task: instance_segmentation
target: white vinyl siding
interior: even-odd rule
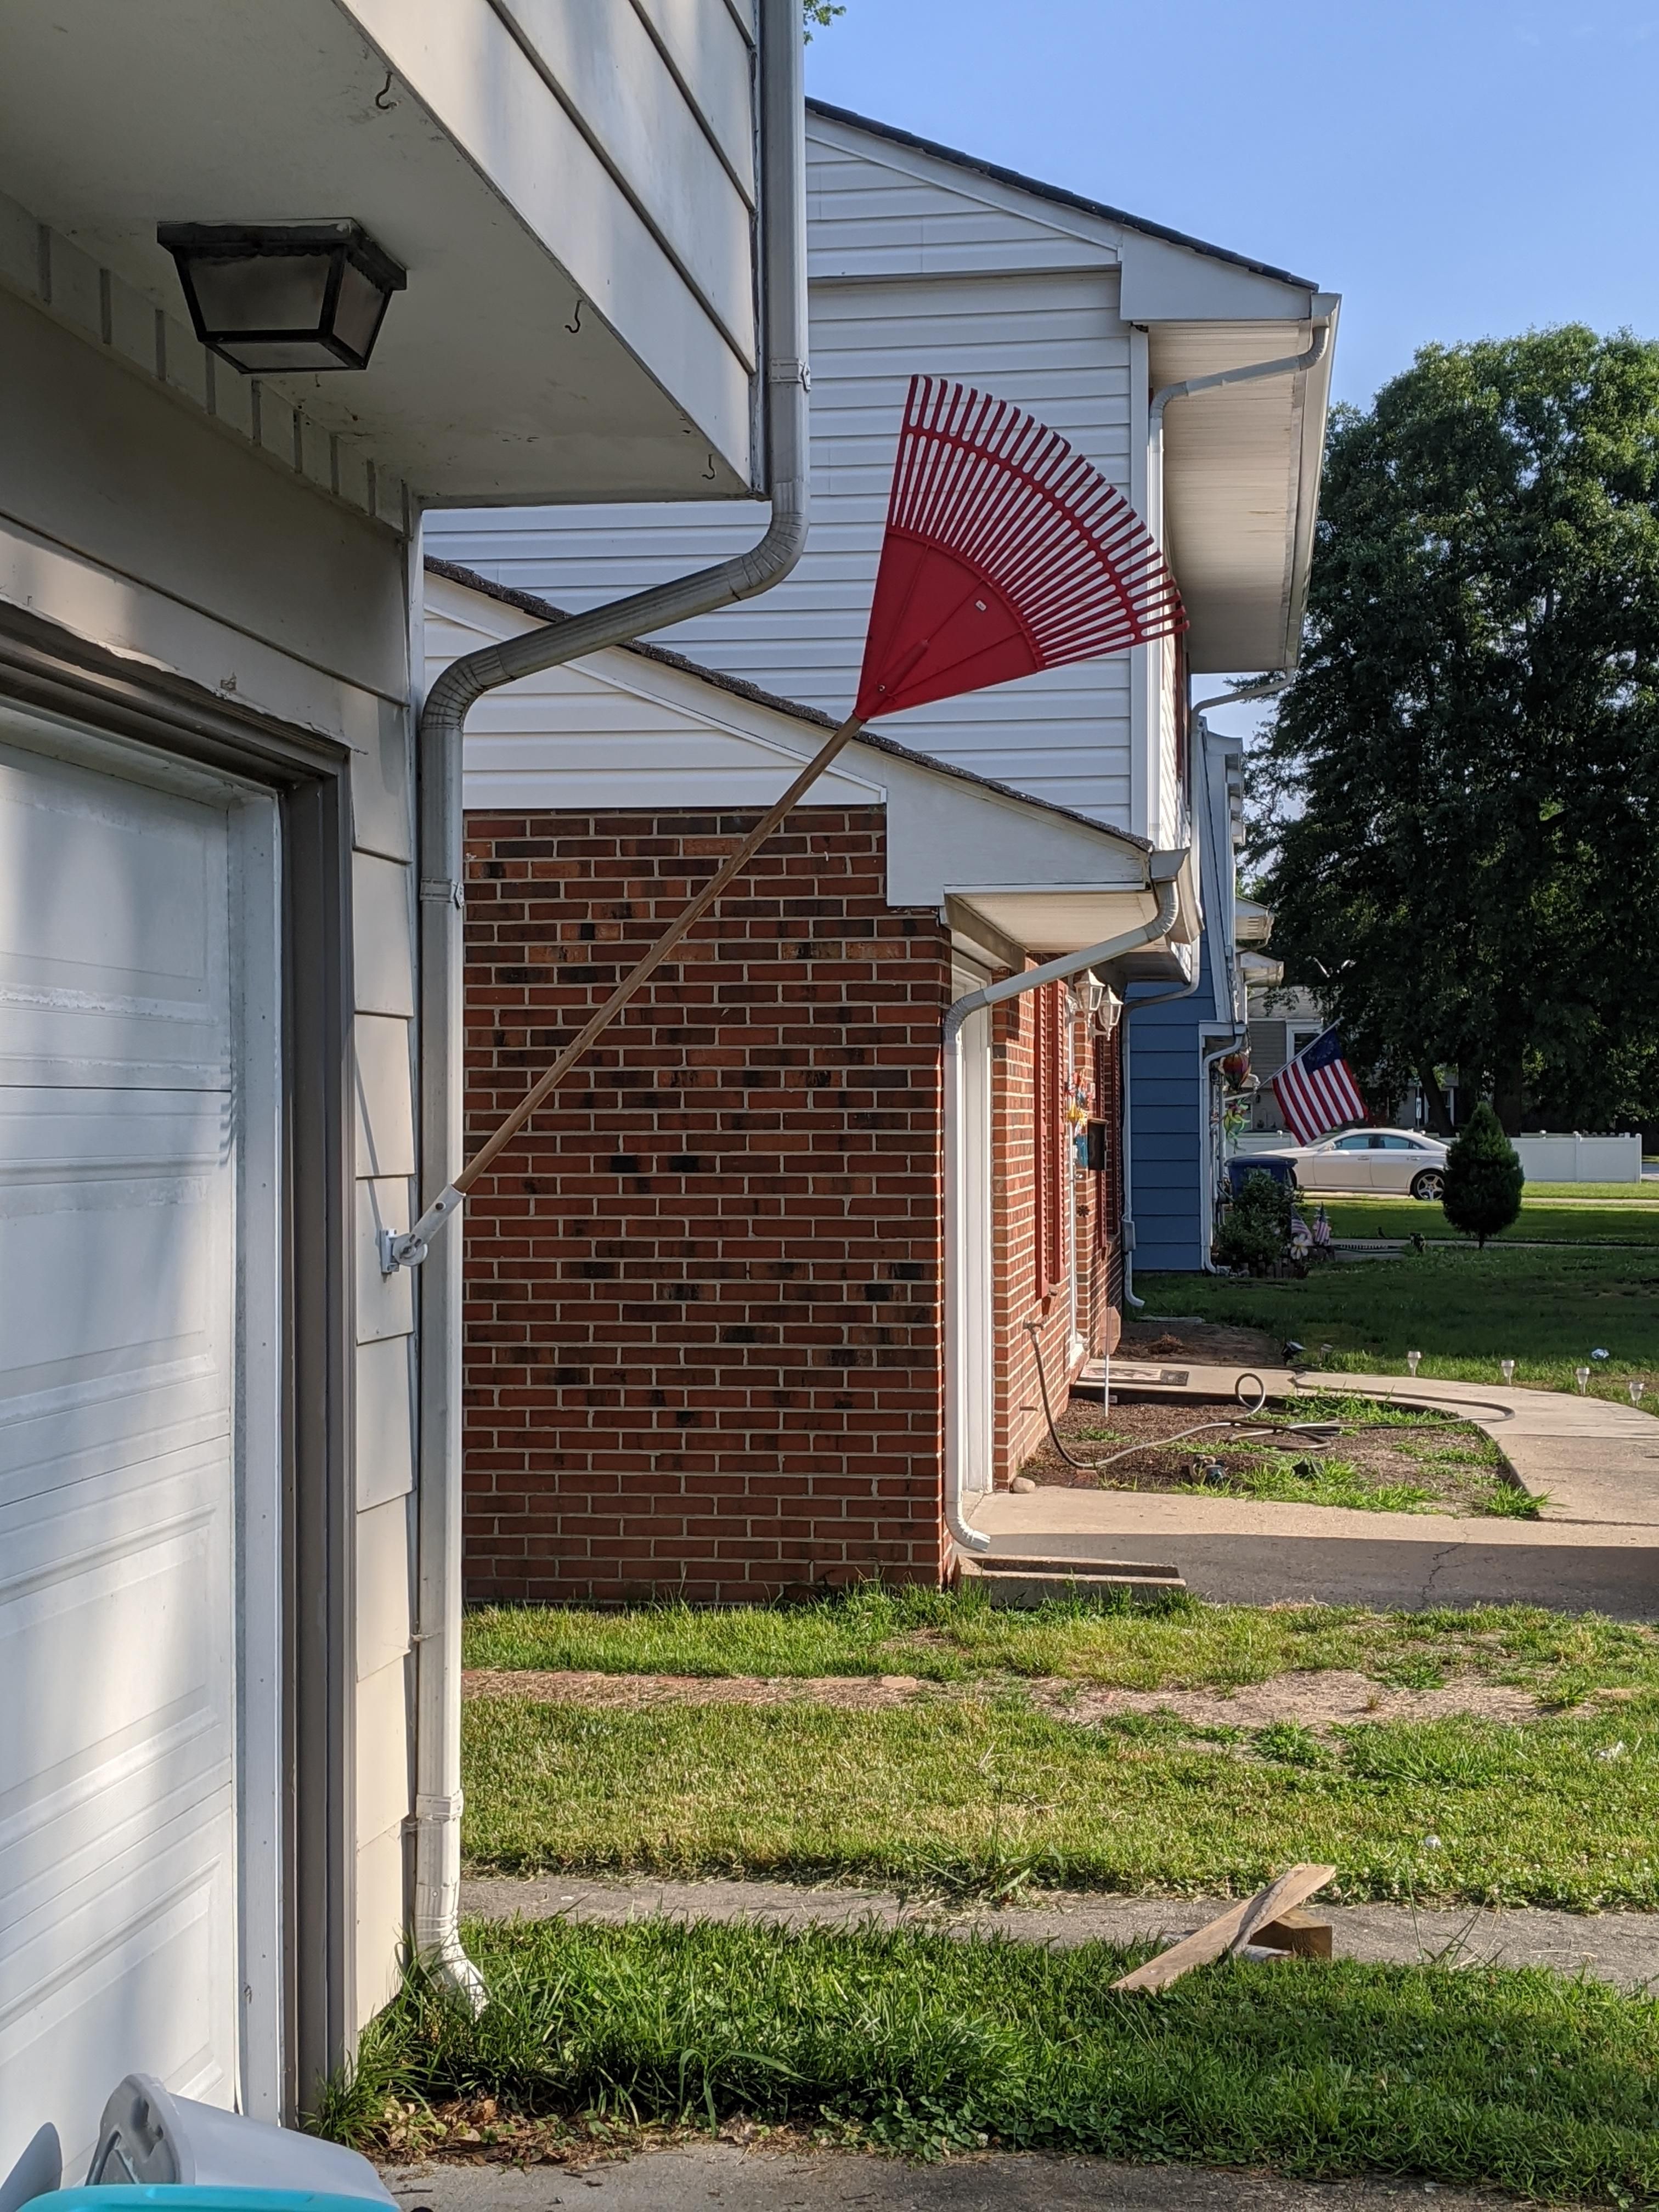
[[[1015,189],[808,112],[809,274],[812,280],[1095,268],[1115,270],[1119,258],[1115,226],[1052,202],[1038,204]]]
[[[811,292],[813,514],[808,551],[793,576],[767,595],[665,633],[666,641],[705,663],[831,714],[846,711],[854,693],[883,526],[897,425],[910,374],[930,373],[971,382],[1029,409],[1067,437],[1127,493],[1129,410],[1127,332],[1115,316],[1115,276],[1106,271],[817,284]],[[1018,684],[892,717],[890,733],[947,760],[1121,826],[1130,826],[1128,663],[1121,659],[1049,672]],[[742,550],[765,527],[762,508],[637,507],[428,515],[428,549],[574,611]]]

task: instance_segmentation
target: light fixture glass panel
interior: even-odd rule
[[[347,257],[343,265],[333,324],[334,333],[351,353],[365,359],[371,349],[387,295]]]
[[[318,338],[239,338],[234,337],[217,342],[216,349],[245,374],[253,374],[339,369],[343,365],[339,356]]]
[[[216,332],[316,329],[321,327],[331,257],[320,254],[261,255],[234,259],[203,255],[193,264],[194,284],[204,323]]]

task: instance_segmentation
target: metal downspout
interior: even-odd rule
[[[809,466],[802,44],[798,0],[761,0],[762,250],[766,319],[765,423],[772,519],[762,540],[746,554],[467,655],[450,665],[434,685],[421,715],[417,751],[422,1044],[421,1159],[428,1199],[443,1191],[463,1156],[463,729],[471,705],[499,685],[764,592],[789,574],[805,547],[808,518]],[[477,2008],[484,2002],[483,1984],[459,1940],[461,1793],[460,1758],[462,1241],[456,1219],[419,1269],[419,1482],[417,1508],[416,1716],[413,1949],[428,1969]]]
[[[944,1121],[945,1409],[943,1493],[945,1525],[953,1541],[966,1552],[985,1553],[991,1540],[966,1522],[962,1507],[966,1388],[965,1359],[967,1334],[962,1242],[966,1215],[965,1159],[961,1132],[963,1029],[970,1015],[1116,959],[1166,934],[1175,921],[1178,905],[1178,875],[1187,854],[1183,852],[1163,857],[1170,872],[1152,880],[1159,897],[1152,919],[1114,938],[965,994],[948,1007],[943,1024],[943,1117]]]

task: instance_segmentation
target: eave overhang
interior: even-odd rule
[[[732,51],[700,56],[691,76],[720,81],[696,101],[633,9],[606,10],[602,31],[554,11],[532,33],[505,0],[445,0],[441,8],[386,0],[289,0],[263,8],[220,0],[57,0],[9,11],[0,81],[0,193],[76,250],[55,281],[93,287],[93,327],[102,270],[151,313],[185,319],[177,273],[155,237],[158,222],[265,223],[349,217],[409,271],[365,372],[260,379],[324,436],[364,442],[423,500],[447,504],[750,495],[756,477],[752,147],[747,125],[753,58],[734,10],[710,10]],[[632,112],[656,100],[674,156],[667,158]],[[218,363],[222,398],[246,410],[247,381]]]

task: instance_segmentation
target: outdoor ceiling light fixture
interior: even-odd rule
[[[283,225],[159,224],[157,240],[175,261],[196,334],[202,343],[244,374],[366,368],[392,293],[406,287],[406,273],[353,221]]]

